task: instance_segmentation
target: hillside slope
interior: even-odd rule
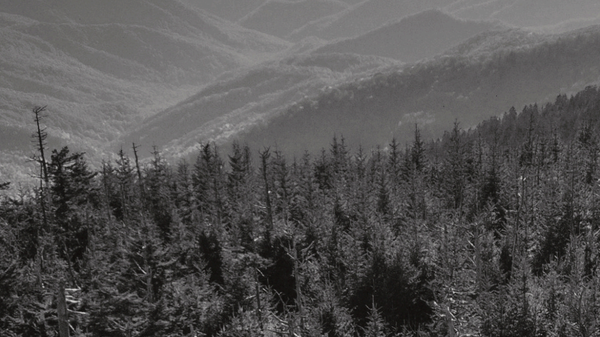
[[[138,129],[124,137],[121,142],[125,146],[132,143],[158,145],[165,153],[177,155],[195,151],[199,141],[210,140],[225,141],[251,125],[264,121],[293,103],[306,97],[314,96],[332,86],[373,70],[400,63],[394,60],[348,54],[296,55],[295,56],[255,67],[249,70],[245,70],[207,87],[197,94],[149,119]]]
[[[349,5],[339,0],[304,0],[298,1],[276,0],[269,0],[238,21],[244,27],[282,38],[286,38],[290,33],[310,22],[325,16],[331,15],[340,12],[348,7]]]
[[[20,165],[31,152],[29,137],[32,132],[32,117],[29,112],[34,105],[47,105],[49,114],[45,121],[51,145],[63,144],[68,140],[94,157],[94,153],[104,151],[108,145],[134,123],[182,100],[225,71],[255,64],[288,48],[289,43],[271,36],[248,30],[190,7],[178,1],[98,0],[86,0],[44,1],[24,0],[19,2],[1,1],[0,7],[0,133],[4,141],[0,143],[0,158],[23,158],[19,161],[9,160],[15,165]]]
[[[293,32],[289,37],[293,40],[300,40],[305,37],[312,36],[327,40],[353,37],[378,28],[383,25],[388,21],[395,20],[430,9],[442,8],[455,0],[422,0],[418,1],[410,0],[367,0],[351,7],[346,10],[311,22]]]
[[[574,20],[591,19],[597,18],[600,14],[600,2],[592,0],[575,0],[566,2],[558,0],[522,0],[518,1],[510,0],[494,0],[490,1],[472,0],[463,0],[449,6],[448,10],[452,12],[459,17],[471,19],[496,19],[520,27],[537,27],[541,26],[554,25],[561,22],[566,22]]]
[[[461,49],[472,50],[474,54],[460,55],[448,55],[398,71],[385,71],[364,80],[350,83],[334,88],[316,97],[302,101],[293,107],[237,138],[256,148],[276,144],[280,150],[298,155],[306,149],[313,152],[327,147],[333,134],[343,135],[349,145],[355,147],[361,144],[366,148],[387,142],[391,137],[396,137],[402,144],[412,137],[415,123],[422,126],[424,137],[439,137],[443,129],[457,119],[464,126],[469,127],[488,117],[501,114],[506,107],[549,101],[561,93],[570,93],[581,89],[586,85],[600,80],[600,27],[594,27],[558,36],[547,37],[545,42],[536,42],[535,38],[523,39],[524,45],[484,54],[481,49],[471,45]],[[495,35],[486,34],[495,41],[506,43]],[[488,46],[482,50],[496,50]],[[515,35],[511,30],[507,34]],[[476,43],[475,39],[468,44]]]
[[[57,3],[45,2],[36,7],[37,1],[25,0],[16,5],[12,2],[4,2],[0,8],[0,42],[5,47],[0,50],[3,76],[0,87],[5,93],[3,121],[26,122],[21,117],[29,104],[54,105],[55,101],[65,102],[52,108],[66,114],[75,113],[66,107],[66,103],[82,103],[91,107],[97,104],[118,104],[129,107],[128,116],[106,116],[105,121],[111,123],[146,115],[157,111],[140,111],[131,116],[134,107],[145,108],[156,105],[161,108],[182,97],[182,92],[206,83],[224,71],[252,64],[265,57],[289,47],[286,42],[237,27],[199,12],[195,12],[177,2],[143,1],[74,1]],[[76,114],[85,120],[80,109]],[[44,98],[27,100],[28,96]],[[114,114],[120,110],[112,107]],[[76,131],[69,128],[66,132]]]
[[[329,44],[316,50],[315,53],[335,52],[340,53],[355,53],[363,55],[373,55],[392,58],[408,62],[415,62],[425,58],[432,57],[461,42],[482,32],[501,28],[501,25],[488,22],[459,20],[438,10],[428,10],[402,19],[361,35]]]
[[[388,21],[395,20],[430,9],[440,9],[459,18],[471,20],[485,20],[490,21],[497,20],[516,27],[546,27],[555,32],[564,32],[568,30],[593,25],[595,20],[600,16],[600,2],[593,0],[576,0],[567,2],[558,0],[436,0],[417,1],[413,0],[366,0],[341,12],[315,20],[296,30],[290,35],[293,40],[297,41],[310,36],[328,40],[353,37],[382,26]]]

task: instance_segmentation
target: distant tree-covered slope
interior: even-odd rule
[[[34,105],[47,105],[52,118],[47,120],[49,138],[57,142],[71,140],[88,153],[101,151],[133,123],[157,112],[181,100],[224,71],[254,64],[287,48],[289,44],[283,40],[243,28],[177,1],[99,1],[95,0],[75,1],[37,1],[26,0],[17,2],[0,1],[0,117],[0,130],[19,139],[29,138],[31,117],[29,112]],[[14,151],[11,156],[28,157],[28,147],[11,141],[0,143],[0,151],[8,158],[7,151]]]
[[[325,146],[333,134],[344,135],[348,144],[355,146],[374,146],[393,136],[403,142],[408,140],[416,122],[423,128],[423,133],[430,137],[440,136],[444,126],[457,118],[466,126],[474,125],[484,118],[502,113],[503,106],[521,106],[530,102],[543,102],[553,98],[556,94],[573,92],[582,89],[586,84],[597,82],[600,78],[600,27],[593,27],[579,31],[549,38],[544,42],[535,42],[535,38],[523,39],[524,46],[499,50],[491,53],[479,53],[477,47],[467,46],[461,49],[473,50],[475,54],[442,56],[430,62],[421,63],[407,67],[401,71],[384,71],[371,77],[333,88],[318,96],[299,102],[293,107],[240,136],[243,141],[258,147],[269,144],[278,144],[279,149],[298,154],[306,149],[316,151]],[[496,41],[505,44],[506,40],[487,34]],[[474,39],[468,44],[477,43],[478,39]],[[512,30],[505,34],[514,35]]]
[[[297,57],[227,79],[147,121],[138,129],[124,138],[126,144],[132,141],[160,145],[172,155],[192,152],[198,141],[216,141],[221,144],[237,139],[259,148],[275,144],[282,151],[299,155],[305,150],[315,152],[326,146],[333,134],[343,135],[349,145],[373,146],[392,136],[403,142],[409,139],[416,122],[426,137],[439,137],[446,124],[458,119],[466,126],[475,125],[485,118],[501,114],[506,106],[521,106],[530,102],[542,102],[552,99],[556,94],[573,92],[599,80],[598,47],[600,28],[594,27],[561,35],[542,35],[514,29],[482,33],[430,61],[403,67],[379,68],[377,74],[365,73],[349,77],[343,73],[385,64],[375,59],[339,54],[318,54]]]
[[[101,1],[97,0],[53,2],[40,2],[29,0],[23,0],[17,5],[10,2],[0,4],[0,12],[29,19],[28,25],[8,25],[3,27],[24,30],[28,33],[40,37],[50,43],[65,40],[105,52],[110,55],[133,49],[139,53],[130,61],[143,63],[145,59],[162,55],[166,64],[171,61],[163,55],[180,49],[184,52],[191,48],[206,49],[203,53],[198,54],[205,62],[204,70],[197,65],[182,68],[183,72],[193,70],[199,74],[203,72],[213,75],[224,69],[230,69],[232,65],[247,65],[253,56],[263,56],[268,53],[280,51],[287,46],[284,41],[254,31],[250,31],[210,15],[203,11],[177,1],[168,2],[151,0],[147,1],[132,0],[118,1]],[[237,62],[223,65],[210,64],[222,58]],[[103,31],[104,26],[121,28],[119,30]],[[42,24],[42,29],[35,29]],[[137,44],[145,44],[145,48]],[[183,47],[187,44],[193,47]]]
[[[365,55],[373,55],[394,58],[406,62],[413,62],[432,57],[484,31],[503,29],[500,24],[488,22],[459,20],[438,10],[428,10],[402,19],[353,38],[336,41],[317,49],[314,53],[324,53],[331,52],[346,53],[350,52]]]
[[[390,20],[396,20],[425,10],[439,8],[452,2],[455,0],[366,0],[351,7],[346,10],[311,22],[293,32],[289,37],[295,40],[299,40],[305,37],[313,36],[328,40],[351,37],[362,34],[368,31],[378,28]]]
[[[575,20],[590,19],[598,18],[600,14],[600,3],[593,0],[577,0],[566,2],[558,0],[523,0],[519,1],[505,0],[482,1],[480,0],[467,0],[465,1],[458,1],[454,4],[450,5],[448,9],[460,17],[474,19],[494,19],[501,20],[507,23],[521,27],[533,27],[554,25],[560,22],[566,22]]]
[[[353,37],[382,26],[389,20],[396,20],[429,9],[440,9],[457,17],[472,20],[498,20],[510,25],[521,27],[540,27],[553,26],[547,28],[557,32],[561,32],[594,24],[593,20],[598,18],[600,11],[598,2],[593,0],[579,0],[566,2],[558,0],[522,0],[518,1],[510,0],[412,0],[366,0],[344,11],[313,21],[297,30],[289,36],[297,41],[309,36],[313,36],[328,40]]]
[[[500,53],[504,50],[509,50],[529,48],[547,41],[554,39],[551,35],[543,34],[521,29],[509,29],[507,30],[491,30],[477,35],[445,51],[443,54],[447,56],[460,55],[471,57],[475,59],[488,57],[495,53]]]
[[[180,154],[195,150],[199,139],[226,140],[253,124],[268,118],[293,102],[316,95],[325,88],[376,69],[399,63],[395,60],[351,54],[333,54],[323,54],[291,56],[285,59],[268,63],[231,75],[205,88],[195,95],[147,120],[135,131],[125,135],[121,141],[124,145],[132,142],[158,145],[167,150],[169,154]]]

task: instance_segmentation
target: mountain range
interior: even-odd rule
[[[416,62],[439,54],[471,37],[483,32],[506,28],[502,24],[485,21],[479,21],[459,20],[438,10],[428,10],[401,19],[353,38],[344,39],[330,43],[316,50],[315,53],[326,53],[330,52],[345,53],[354,53],[364,55],[374,55],[392,58],[407,62]]]
[[[214,141],[225,146],[235,139],[258,146],[272,146],[295,153],[326,147],[333,134],[343,135],[350,145],[372,146],[393,135],[404,141],[415,121],[421,124],[426,135],[435,137],[455,119],[468,126],[515,106],[550,100],[556,95],[575,91],[598,80],[596,40],[598,33],[598,3],[588,0],[568,2],[529,0],[179,0],[106,0],[16,1],[0,0],[0,127],[0,180],[24,181],[34,174],[26,159],[31,155],[32,107],[48,105],[48,112],[43,121],[49,135],[49,149],[65,145],[87,153],[93,162],[134,142],[148,148],[140,154],[147,157],[153,144],[175,158],[195,151],[199,142]]]
[[[127,144],[132,142],[169,146],[169,153],[181,153],[195,148],[199,139],[224,140],[256,123],[267,120],[303,98],[318,95],[346,82],[351,82],[358,78],[363,78],[373,71],[391,67],[395,69],[402,65],[402,59],[411,62],[421,59],[431,58],[453,45],[452,41],[459,42],[474,36],[481,32],[502,29],[499,25],[493,23],[458,20],[435,9],[415,15],[352,39],[329,44],[301,56],[291,55],[281,60],[259,65],[249,70],[242,70],[240,74],[210,86],[199,93],[146,121],[134,132],[129,134],[120,144]],[[444,30],[449,33],[441,34],[442,38],[430,38],[438,30]],[[430,29],[424,29],[423,23],[435,22]],[[415,30],[424,38],[413,39]],[[400,33],[393,37],[387,36],[394,31]],[[383,44],[376,41],[391,42]]]
[[[52,147],[72,142],[77,149],[88,152],[92,157],[102,152],[106,144],[124,133],[131,125],[168,107],[190,95],[225,71],[253,65],[288,48],[290,44],[286,41],[241,27],[178,1],[47,1],[24,0],[19,2],[5,1],[0,2],[0,87],[0,134],[2,157],[14,161],[15,155],[22,163],[30,154],[31,108],[36,105],[48,105],[48,117],[44,120]],[[10,165],[0,159],[4,167]]]
[[[593,24],[592,20],[597,20],[600,15],[600,3],[593,0],[576,0],[568,2],[557,0],[546,1],[534,0],[425,0],[421,1],[407,0],[365,0],[340,12],[312,21],[290,34],[291,39],[297,41],[309,36],[314,36],[327,40],[333,40],[341,38],[350,38],[380,27],[386,23],[430,9],[440,9],[458,18],[474,20],[500,21],[515,27],[533,27],[559,33]]]
[[[221,120],[211,120],[211,129],[179,138],[173,135],[170,143],[158,143],[169,152],[185,152],[186,147],[198,146],[188,140],[216,141],[225,145],[235,139],[256,148],[274,146],[285,152],[300,155],[306,150],[315,153],[328,146],[333,135],[343,136],[349,146],[370,148],[377,145],[383,145],[394,136],[401,143],[411,141],[416,123],[428,138],[440,137],[443,131],[456,120],[468,128],[489,117],[501,115],[513,106],[519,108],[527,104],[550,102],[560,93],[573,93],[600,80],[600,27],[596,26],[578,31],[550,36],[514,29],[482,33],[430,61],[378,69],[376,74],[347,80],[341,84],[325,87],[320,92],[283,108],[279,108],[254,120],[229,122],[227,117]],[[171,121],[183,119],[197,111],[193,103],[189,102],[173,110],[166,111],[160,118]],[[159,130],[159,122],[136,133],[150,135],[150,129]],[[230,137],[224,129],[244,125],[233,133],[236,137]],[[169,131],[160,129],[163,138]]]

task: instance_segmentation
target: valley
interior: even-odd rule
[[[28,113],[35,105],[47,105],[49,113],[45,120],[50,148],[73,142],[94,161],[137,143],[147,148],[139,154],[147,158],[153,145],[165,150],[173,160],[196,152],[200,143],[213,142],[226,147],[235,140],[266,147],[276,142],[282,151],[298,154],[307,144],[311,152],[327,146],[331,134],[343,135],[353,146],[378,144],[385,134],[403,138],[409,124],[422,123],[426,137],[438,137],[449,121],[456,119],[472,127],[484,117],[503,113],[508,107],[551,100],[557,94],[574,92],[596,81],[593,61],[576,59],[585,55],[554,55],[554,61],[540,57],[534,76],[544,76],[542,89],[502,62],[512,62],[506,53],[543,53],[540,44],[552,44],[559,40],[577,39],[578,34],[561,31],[594,24],[594,2],[579,0],[566,10],[562,7],[541,11],[535,1],[469,1],[353,0],[248,1],[242,6],[234,1],[175,1],[168,4],[158,1],[69,1],[59,5],[28,0],[18,4],[7,2],[0,4],[0,37],[3,41],[2,60],[0,131],[3,174],[10,180],[30,180],[31,168],[26,162],[30,154],[31,117]],[[455,77],[481,76],[480,85],[457,83]],[[515,17],[516,13],[532,19],[526,22]],[[563,54],[561,47],[550,47],[554,53]],[[557,66],[556,76],[544,73]],[[306,138],[307,130],[322,130]],[[527,55],[526,65],[538,62]],[[559,65],[562,56],[567,62]]]

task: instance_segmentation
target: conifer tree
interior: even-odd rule
[[[427,162],[425,154],[425,146],[424,142],[421,137],[421,131],[415,123],[415,129],[414,140],[412,145],[410,154],[411,164],[412,165],[411,169],[417,172],[422,173],[426,168]]]
[[[229,157],[229,162],[230,170],[227,176],[227,183],[229,198],[230,200],[234,200],[238,197],[243,196],[242,189],[250,178],[251,172],[251,165],[249,155],[249,150],[247,146],[243,148],[235,141],[232,146],[233,153]]]
[[[387,179],[384,168],[382,167],[379,174],[379,178],[377,181],[378,194],[377,197],[377,204],[376,209],[385,219],[389,220],[392,214],[392,207],[388,190],[388,186]]]
[[[275,155],[271,164],[273,168],[274,180],[273,193],[277,205],[275,209],[280,216],[284,223],[287,228],[289,217],[289,207],[291,195],[292,182],[291,182],[289,169],[285,158],[280,151],[275,151]]]
[[[130,158],[124,153],[123,149],[120,149],[116,161],[115,175],[118,182],[118,193],[119,197],[113,206],[114,207],[117,218],[124,220],[132,219],[132,214],[135,214],[134,208],[139,208],[140,205],[136,205],[136,201],[141,200],[135,196],[140,196],[135,177],[134,169],[131,165]]]
[[[265,235],[266,243],[270,245],[270,240],[272,232],[274,228],[274,224],[273,211],[271,199],[271,189],[270,176],[269,159],[271,154],[269,148],[265,148],[262,152],[259,153],[261,160],[261,177],[263,182],[264,194],[265,205],[266,211],[266,230]]]
[[[171,195],[169,189],[171,179],[171,173],[165,161],[163,160],[157,147],[155,146],[152,153],[153,157],[150,167],[146,172],[144,185],[149,189],[146,195],[148,210],[155,224],[158,228],[162,239],[165,243],[170,241],[174,224]]]
[[[450,134],[446,156],[445,169],[446,174],[444,174],[445,188],[451,199],[451,206],[455,209],[461,209],[464,202],[466,183],[466,170],[465,166],[466,162],[465,148],[458,122],[456,121]]]
[[[347,168],[348,154],[348,150],[346,146],[344,137],[342,136],[338,142],[337,137],[335,135],[332,141],[330,152],[332,161],[332,174],[339,180],[338,184],[342,185],[346,182]]]
[[[92,229],[86,218],[85,209],[92,206],[92,202],[96,203],[97,189],[92,182],[97,173],[90,171],[82,153],[70,153],[69,147],[64,147],[59,151],[53,150],[48,168],[51,184],[50,190],[54,211],[53,217],[57,225],[56,232],[60,251],[63,257],[68,263],[72,275],[72,267],[79,271],[80,265],[88,246]]]
[[[333,174],[329,156],[327,156],[325,149],[322,149],[321,154],[317,161],[314,164],[314,174],[320,189],[324,191],[328,191],[334,187]]]
[[[187,161],[183,160],[178,163],[173,184],[173,200],[175,209],[179,211],[178,212],[182,222],[189,227],[192,225],[193,221],[194,208],[193,199],[193,187],[190,167]]]
[[[224,194],[223,190],[224,186],[223,179],[223,164],[218,154],[216,147],[210,144],[206,144],[202,146],[200,154],[197,158],[192,178],[198,210],[204,221],[220,226],[223,224],[224,208]]]
[[[373,298],[372,303],[369,309],[367,320],[367,324],[365,328],[363,333],[364,337],[382,337],[387,335],[386,330],[386,323],[383,319],[381,315],[380,311],[377,307]]]

